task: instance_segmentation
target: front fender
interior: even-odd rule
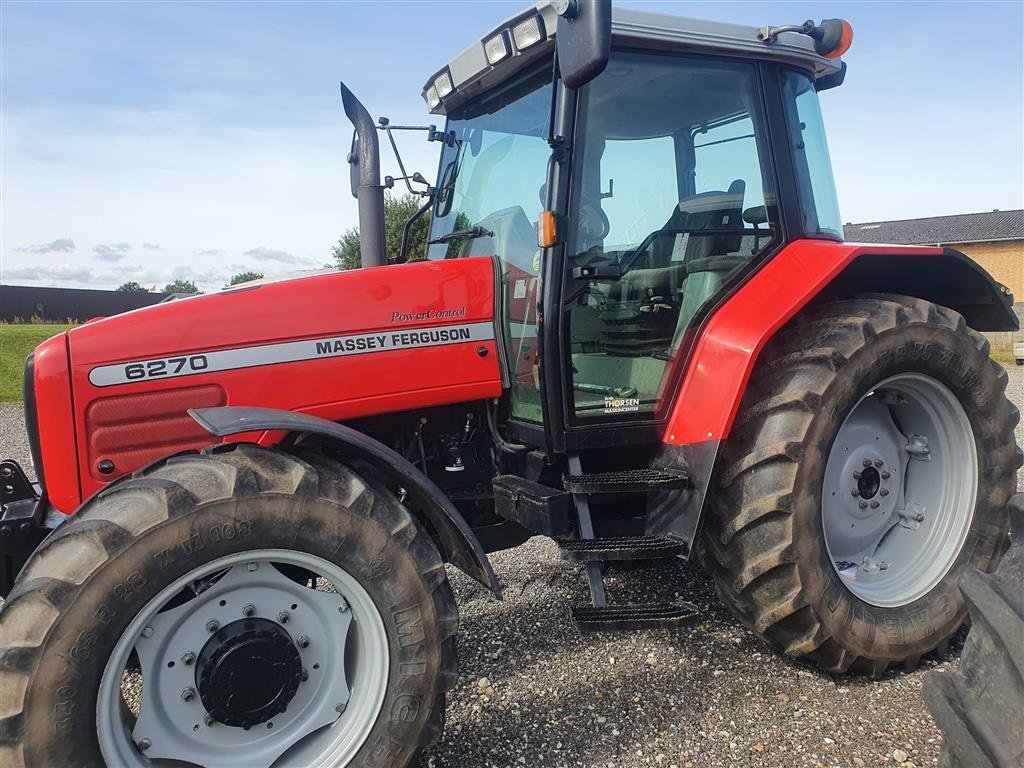
[[[460,513],[433,481],[399,454],[378,441],[352,428],[310,415],[270,408],[227,406],[188,410],[193,419],[208,432],[220,438],[248,432],[280,431],[320,435],[343,447],[348,452],[372,465],[388,483],[404,489],[426,517],[437,536],[442,556],[500,597],[501,589],[488,558],[474,533]]]

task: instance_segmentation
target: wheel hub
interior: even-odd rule
[[[302,678],[302,663],[298,649],[285,629],[278,623],[264,619],[240,619],[218,630],[207,642],[199,654],[196,664],[196,678],[199,695],[210,716],[215,720],[226,725],[246,728],[263,723],[285,710],[295,695]]]
[[[822,524],[826,547],[835,570],[850,591],[869,604],[887,608],[911,603],[934,587],[954,563],[969,530],[978,480],[978,461],[972,426],[956,395],[937,380],[923,374],[907,372],[890,377],[870,389],[849,411],[830,449],[822,484]]]
[[[881,483],[881,476],[877,469],[872,465],[861,472],[861,476],[857,480],[858,496],[865,501],[874,498],[879,491]]]

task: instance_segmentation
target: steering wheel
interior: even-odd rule
[[[581,241],[593,244],[604,240],[610,231],[610,221],[600,206],[588,203],[582,203],[579,209],[579,222],[578,226]]]

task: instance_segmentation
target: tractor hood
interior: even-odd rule
[[[494,268],[490,258],[472,258],[341,272],[336,271],[244,285],[230,290],[173,301],[92,322],[67,332],[66,343],[79,463],[78,472],[46,462],[47,445],[42,445],[49,495],[65,513],[71,497],[85,498],[113,479],[176,451],[202,448],[212,440],[186,413],[187,409],[226,405],[262,406],[310,414],[337,421],[382,413],[497,396],[502,390],[494,323]],[[36,404],[40,413],[59,407],[39,394]]]

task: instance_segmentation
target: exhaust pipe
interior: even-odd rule
[[[361,267],[383,266],[386,262],[386,252],[384,202],[384,189],[380,181],[380,164],[379,147],[375,124],[364,106],[342,82],[340,87],[344,110],[354,127],[357,139],[349,158],[350,163],[358,166],[358,181],[353,168],[353,193],[358,199]]]

